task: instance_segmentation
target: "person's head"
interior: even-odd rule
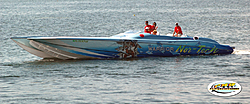
[[[153,33],[153,35],[156,35],[157,34],[157,30],[154,30]]]
[[[153,24],[155,27],[157,25],[155,21]]]
[[[145,25],[148,25],[148,21],[145,21]]]
[[[175,25],[178,26],[178,23],[176,21]]]

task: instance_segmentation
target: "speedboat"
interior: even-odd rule
[[[142,33],[139,31],[128,31],[123,33],[122,33],[109,37],[57,37],[34,36],[22,37],[11,37],[12,40],[25,50],[32,54],[42,58],[53,58],[66,60],[67,59],[115,59],[143,57],[168,57],[172,56],[195,55],[203,55],[226,54],[230,54],[233,52],[233,48],[228,45],[224,45],[220,44],[214,40],[208,38],[196,37],[187,36],[177,37],[162,35],[154,35],[147,33]]]

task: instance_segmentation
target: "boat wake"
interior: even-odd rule
[[[234,50],[233,54],[250,54],[250,50]]]

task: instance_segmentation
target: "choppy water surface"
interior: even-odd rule
[[[184,0],[179,1],[161,0],[111,0],[107,1],[99,0],[42,0],[21,0],[0,0],[0,91],[0,102],[5,103],[105,103],[199,103],[203,102],[210,103],[214,102],[221,103],[237,102],[244,103],[250,103],[250,42],[250,2],[247,0]],[[9,37],[28,36],[111,36],[129,30],[143,30],[145,19],[151,23],[157,22],[159,27],[158,31],[162,34],[172,33],[175,22],[179,22],[185,34],[192,36],[206,37],[211,38],[223,44],[228,44],[236,47],[235,53],[228,55],[169,57],[159,57],[119,60],[46,60],[37,57],[25,51],[13,42]],[[218,97],[211,94],[207,91],[207,85],[217,80],[229,80],[237,82],[241,85],[243,89],[241,93],[235,96],[227,97]]]

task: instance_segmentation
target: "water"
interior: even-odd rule
[[[250,103],[250,49],[249,45],[250,23],[250,2],[247,0],[184,0],[179,1],[161,0],[109,0],[105,1],[101,0],[31,0],[0,0],[0,7],[0,84],[0,103],[183,103],[199,103],[203,102],[208,103]],[[55,60],[53,59],[45,60],[35,56],[25,51],[13,42],[9,37],[28,36],[111,36],[129,30],[143,30],[145,19],[151,23],[156,22],[159,26],[158,31],[162,34],[172,33],[175,22],[179,22],[185,34],[192,36],[207,37],[215,40],[223,44],[228,44],[237,48],[234,54],[226,55],[198,56],[168,57],[159,57],[119,60]],[[237,82],[241,85],[243,89],[239,95],[228,97],[218,97],[211,94],[207,91],[207,85],[215,81],[228,80]]]

